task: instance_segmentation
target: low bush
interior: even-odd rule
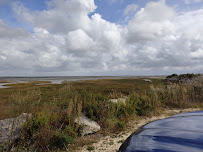
[[[117,125],[118,125],[119,128],[124,129],[126,128],[126,124],[125,121],[118,121]]]

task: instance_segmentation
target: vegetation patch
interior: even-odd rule
[[[9,81],[0,81],[0,83],[12,83]]]
[[[92,146],[88,146],[87,149],[89,151],[93,151],[94,149],[94,147]]]
[[[2,119],[17,116],[24,112],[27,113],[32,113],[32,117],[22,126],[21,131],[22,137],[12,145],[19,150],[25,149],[28,151],[50,151],[70,149],[71,145],[77,145],[76,142],[83,141],[79,130],[83,128],[74,122],[75,118],[82,114],[95,121],[100,125],[102,129],[101,133],[117,133],[125,129],[129,119],[136,116],[151,116],[166,108],[183,108],[202,107],[203,95],[203,79],[199,78],[198,83],[192,83],[188,84],[182,83],[172,83],[168,81],[154,79],[152,82],[148,83],[140,79],[128,79],[106,80],[99,80],[76,82],[72,82],[60,84],[37,86],[32,83],[17,86],[17,90],[15,87],[0,90],[0,118]],[[116,103],[110,102],[109,99],[116,98],[121,98],[126,95],[128,98],[125,103],[120,102]],[[109,144],[113,144],[111,141]]]
[[[5,84],[4,86],[16,87],[27,86],[32,86],[38,84],[48,84],[52,82],[50,81],[29,81],[31,82],[19,83]]]

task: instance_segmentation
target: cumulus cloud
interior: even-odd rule
[[[0,37],[2,38],[6,38],[21,37],[26,37],[28,34],[28,32],[24,30],[19,28],[15,29],[12,28],[7,25],[0,19]]]
[[[128,33],[129,31],[128,37],[129,35],[128,40],[131,42],[136,42],[140,40],[152,40],[163,37],[164,36],[171,33],[174,33],[174,25],[172,22],[173,17],[175,17],[175,11],[164,3],[166,2],[162,0],[158,2],[150,2],[145,6],[147,7],[143,8],[135,14],[134,18],[128,23]]]
[[[13,8],[14,12],[19,20],[20,21],[30,25],[34,27],[47,29],[49,31],[53,33],[66,33],[69,31],[76,30],[82,27],[86,29],[90,28],[89,24],[90,20],[88,16],[89,13],[93,12],[97,8],[93,0],[86,0],[88,1],[80,0],[52,0],[47,3],[47,9],[43,11],[31,11],[24,7],[21,3],[17,2],[13,4]]]
[[[137,10],[138,6],[135,4],[131,4],[127,6],[124,11],[124,15],[129,15],[127,14],[133,13]]]
[[[163,74],[175,72],[202,72],[203,68],[203,33],[202,29],[203,25],[203,9],[195,10],[181,13],[170,7],[163,0],[156,2],[148,2],[145,7],[140,9],[135,13],[126,26],[112,23],[103,19],[101,15],[94,12],[97,7],[93,0],[52,0],[47,3],[47,9],[40,11],[31,11],[20,3],[15,2],[12,6],[18,20],[24,24],[31,26],[33,30],[30,32],[22,28],[12,28],[0,20],[0,72],[3,76],[8,74],[15,75],[21,73],[21,75],[92,75],[113,75],[158,74]],[[126,14],[137,9],[135,5],[126,8]],[[90,12],[93,15],[89,16]]]
[[[94,44],[92,43],[94,43],[91,37],[88,36],[87,33],[80,29],[74,31],[72,31],[68,33],[67,42],[68,47],[69,49],[75,51],[73,52],[78,52],[79,50],[80,54],[84,51],[85,52],[89,51]]]

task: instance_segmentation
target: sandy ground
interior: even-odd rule
[[[80,148],[75,152],[88,152],[87,147],[89,146],[94,147],[94,151],[93,149],[92,152],[116,152],[119,148],[121,146],[122,142],[126,140],[127,138],[128,137],[140,127],[144,125],[149,122],[161,119],[180,113],[195,111],[201,110],[199,109],[182,109],[180,110],[165,110],[162,115],[149,118],[145,118],[138,120],[129,122],[128,127],[126,130],[116,135],[111,136],[101,137],[99,141],[94,143],[95,144],[85,146]]]

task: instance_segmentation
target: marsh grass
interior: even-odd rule
[[[27,87],[31,87],[39,84],[47,84],[47,85],[51,84],[51,81],[28,81],[30,82],[20,83],[13,83],[9,84],[9,83],[2,86],[13,87],[18,88],[25,87],[23,88]]]
[[[0,81],[0,83],[10,83],[10,81]]]
[[[83,114],[100,124],[103,133],[117,133],[126,128],[129,119],[135,116],[151,116],[159,112],[164,108],[175,108],[198,107],[202,106],[203,92],[203,84],[202,86],[199,79],[190,84],[172,83],[162,80],[157,80],[155,79],[150,83],[140,79],[121,79],[119,80],[99,80],[65,83],[58,85],[52,85],[36,86],[35,83],[31,83],[27,86],[19,85],[16,90],[16,87],[14,87],[0,90],[0,105],[4,107],[8,111],[0,111],[1,117],[2,118],[10,117],[25,112],[32,113],[32,118],[23,126],[21,131],[22,135],[20,140],[16,144],[18,149],[26,148],[29,151],[35,150],[38,151],[46,151],[60,149],[69,149],[70,144],[74,143],[74,138],[78,142],[80,138],[80,131],[81,127],[74,122],[75,118]],[[121,102],[115,103],[110,102],[109,99],[116,98],[121,98],[124,96],[129,96],[125,103]]]

